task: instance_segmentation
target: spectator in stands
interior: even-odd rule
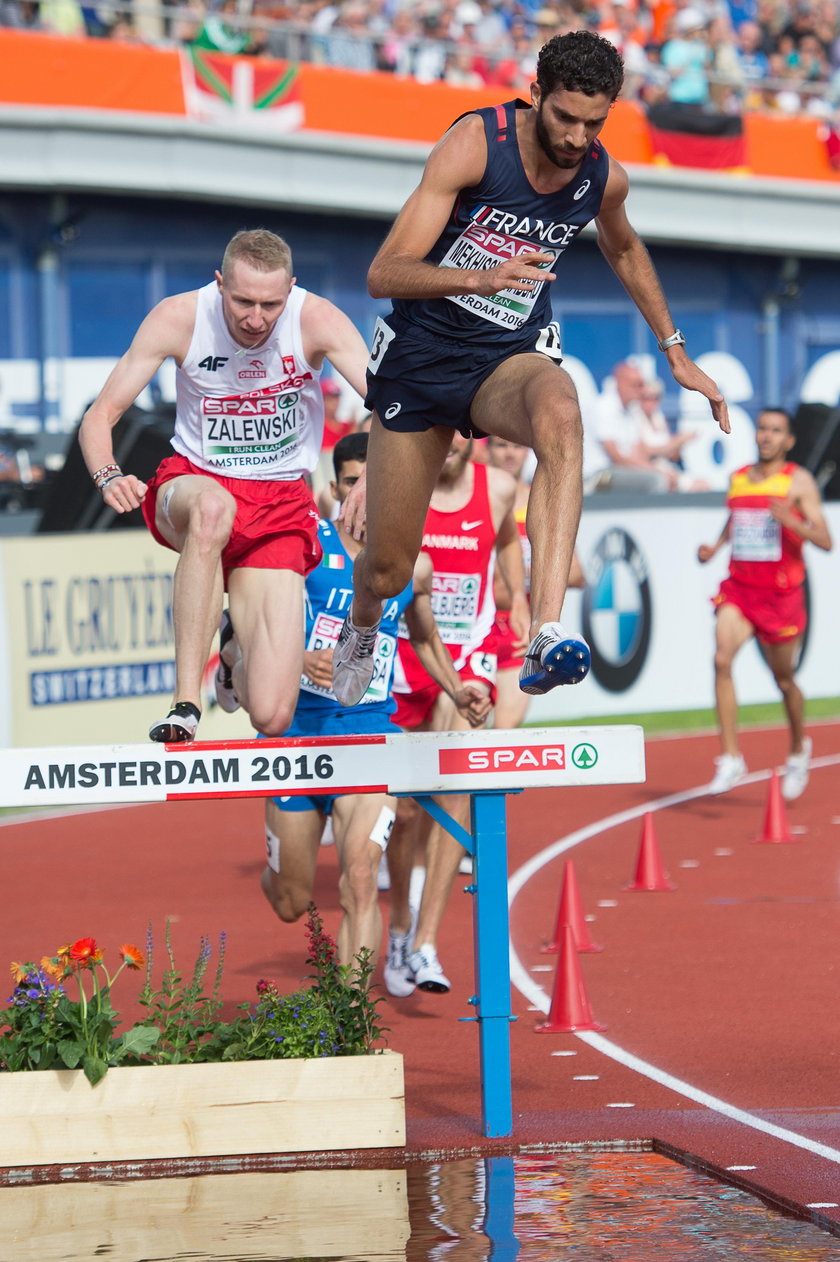
[[[42,29],[38,3],[33,0],[0,0],[0,26],[21,29],[37,30]]]
[[[605,380],[601,395],[584,418],[585,435],[584,450],[584,487],[587,492],[622,491],[645,493],[660,493],[672,489],[675,479],[660,470],[648,453],[642,440],[640,398],[645,383],[641,369],[630,360],[623,360],[614,367],[612,376]]]
[[[661,405],[664,388],[663,382],[658,378],[644,381],[639,397],[639,429],[641,441],[646,452],[658,470],[669,479],[669,489],[684,491],[705,491],[710,489],[708,483],[694,478],[683,470],[681,462],[682,449],[696,437],[696,431],[672,432]]]
[[[363,0],[345,0],[329,33],[324,37],[323,44],[326,63],[333,66],[369,72],[377,68],[377,55],[375,43],[368,34],[367,26],[368,10]]]
[[[484,86],[485,80],[476,68],[475,61],[474,44],[466,42],[461,42],[455,46],[447,56],[443,74],[443,81],[455,86],[479,88]]]
[[[770,69],[769,59],[762,49],[762,30],[756,21],[745,21],[738,27],[736,35],[735,54],[738,60],[744,90],[743,105],[747,108],[758,108],[764,101],[758,86],[769,77]]]
[[[242,24],[239,11],[238,0],[221,0],[220,4],[208,13],[196,37],[192,42],[194,46],[229,54],[244,53],[251,50],[252,40],[251,32]]]
[[[174,9],[170,16],[169,34],[171,39],[179,44],[190,45],[194,43],[202,29],[206,15],[206,11],[202,0],[183,0]]]
[[[740,95],[743,84],[743,74],[734,42],[734,34],[729,17],[717,14],[708,25],[707,35],[711,56],[709,68],[711,102],[720,113],[740,114]]]
[[[38,6],[41,29],[57,34],[67,36],[82,36],[87,34],[84,17],[81,6],[76,0],[41,0]]]
[[[663,44],[661,59],[662,64],[672,77],[667,96],[672,104],[680,106],[705,106],[709,100],[709,85],[707,76],[711,58],[711,54],[706,33],[706,22],[700,10],[690,7],[679,11],[675,16],[673,25],[674,35]]]

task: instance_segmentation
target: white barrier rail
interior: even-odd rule
[[[118,745],[8,749],[0,751],[0,807],[146,802],[217,797],[369,793],[418,794],[485,791],[506,792],[525,788],[639,782],[644,779],[643,730],[625,725],[454,733],[390,734],[378,736],[249,740],[168,745]]]

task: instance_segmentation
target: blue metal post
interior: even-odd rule
[[[476,845],[475,866],[474,946],[480,1049],[483,1133],[489,1137],[509,1136],[512,1132],[512,1113],[510,1035],[511,1010],[507,882],[506,797],[504,793],[481,792],[473,794],[471,808],[472,830]]]
[[[413,795],[416,801],[474,857],[474,882],[465,889],[474,896],[474,964],[476,993],[469,1001],[476,1009],[479,1032],[483,1133],[488,1137],[503,1137],[512,1134],[511,1067],[509,1025],[515,1018],[511,1015],[507,874],[506,793],[483,790],[471,794],[471,832],[467,832],[431,795]]]

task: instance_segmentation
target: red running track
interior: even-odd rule
[[[445,922],[439,952],[454,986],[449,996],[420,995],[382,1005],[391,1046],[405,1054],[409,1153],[482,1151],[592,1141],[643,1140],[840,1233],[840,796],[840,724],[814,725],[815,765],[806,795],[786,808],[794,839],[791,844],[760,844],[771,769],[784,761],[786,735],[779,731],[748,731],[742,741],[752,779],[719,799],[702,794],[718,744],[711,735],[654,739],[647,747],[648,779],[644,785],[531,791],[509,799],[509,855],[514,886],[510,933],[515,956],[512,1043],[514,1124],[513,1142],[482,1138],[477,1035],[466,1000],[474,992],[470,899],[456,892]],[[278,923],[258,890],[263,848],[260,801],[229,800],[106,809],[7,822],[1,829],[3,885],[0,961],[38,959],[69,939],[93,935],[113,960],[122,941],[142,942],[151,919],[159,949],[169,916],[178,964],[189,969],[202,936],[229,935],[224,991],[230,1006],[252,999],[256,980],[268,975],[291,989],[305,972],[303,927]],[[565,863],[571,858],[599,954],[578,956],[592,1012],[607,1028],[601,1036],[536,1032],[551,998],[555,957],[541,951],[552,935]],[[652,811],[659,854],[676,888],[671,892],[629,892],[646,811]],[[339,920],[335,850],[325,847],[314,895],[327,927],[334,932]],[[118,1008],[131,1017],[136,984],[124,975],[114,996]]]

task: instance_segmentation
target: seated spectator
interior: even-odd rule
[[[76,0],[41,0],[38,6],[39,12],[41,29],[64,36],[83,36],[87,34],[87,30],[81,6]]]
[[[734,43],[734,33],[728,17],[719,14],[708,24],[707,35],[711,56],[709,68],[711,102],[719,112],[727,114],[739,114],[741,110],[740,96],[744,81],[740,63]]]
[[[710,489],[708,483],[694,478],[683,470],[680,462],[683,447],[697,436],[695,431],[676,433],[672,432],[661,406],[664,387],[661,379],[655,378],[651,380],[645,380],[639,395],[640,414],[639,421],[640,438],[645,451],[657,469],[668,478],[670,490],[703,492]]]
[[[738,27],[736,34],[735,54],[739,64],[744,95],[741,102],[745,108],[759,108],[762,103],[761,83],[770,75],[770,63],[766,54],[762,49],[762,32],[757,22],[745,21]]]
[[[640,368],[630,360],[624,360],[615,366],[612,376],[604,381],[601,395],[584,417],[584,489],[587,493],[613,491],[648,493],[663,493],[673,488],[676,480],[660,469],[648,453],[642,439],[640,398],[645,382]]]
[[[250,31],[243,26],[240,16],[238,0],[221,0],[207,15],[196,37],[192,42],[194,46],[224,53],[234,54],[250,52],[252,40]]]
[[[37,0],[0,0],[0,26],[19,29],[36,30],[42,29],[42,25]]]
[[[339,10],[338,16],[327,34],[323,37],[324,59],[328,65],[368,72],[377,68],[377,54],[374,40],[369,36],[367,27],[368,9],[363,0],[345,0]]]
[[[444,82],[456,86],[479,88],[485,86],[485,79],[476,68],[476,61],[473,44],[464,42],[455,46],[447,56],[444,68],[443,77]]]
[[[663,45],[661,57],[662,64],[671,76],[668,98],[672,104],[697,107],[707,105],[710,98],[707,73],[712,58],[706,35],[706,22],[700,10],[690,7],[677,12],[673,21],[673,34]]]

